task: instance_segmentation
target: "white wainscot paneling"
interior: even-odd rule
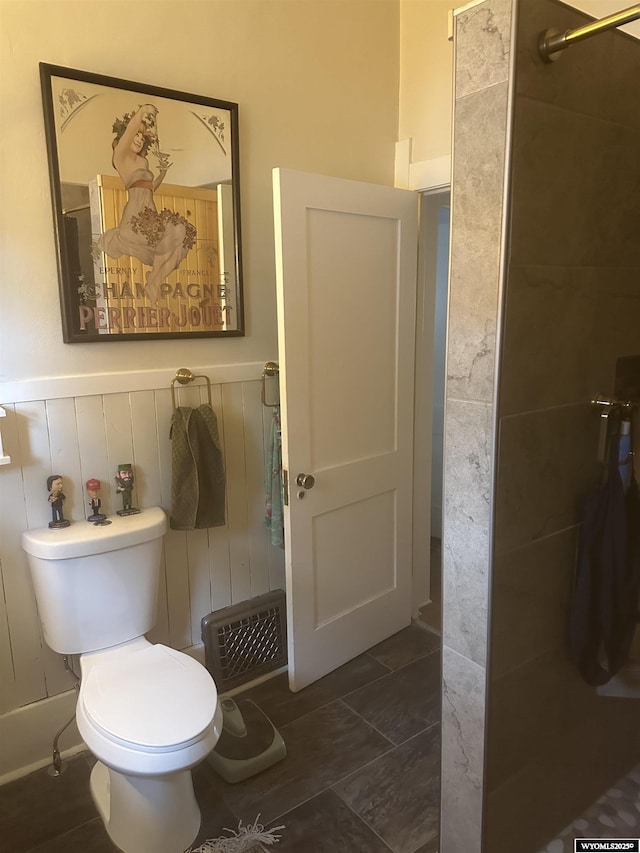
[[[140,387],[104,394],[96,393],[4,404],[8,416],[3,420],[4,452],[11,457],[11,464],[0,467],[0,649],[0,723],[7,712],[24,716],[25,725],[36,718],[47,734],[42,743],[50,744],[58,724],[43,702],[43,713],[33,714],[33,704],[68,691],[72,683],[60,657],[49,650],[43,642],[26,557],[21,548],[20,535],[25,528],[46,526],[51,517],[45,480],[52,473],[62,473],[66,487],[65,517],[78,522],[90,513],[85,483],[90,477],[101,480],[102,511],[111,514],[121,507],[121,497],[115,493],[117,465],[131,461],[135,470],[135,503],[142,508],[160,504],[168,514],[171,508],[171,444],[169,433],[172,411],[170,381],[161,387]],[[272,410],[262,406],[259,378],[212,384],[212,404],[218,420],[226,470],[226,524],[222,527],[191,531],[170,531],[165,538],[156,624],[150,635],[152,641],[189,649],[201,642],[200,622],[207,613],[284,585],[284,552],[271,544],[269,533],[264,526],[264,462]],[[206,385],[176,388],[178,405],[196,405],[207,400]],[[2,767],[4,773],[20,772],[20,749],[11,751],[11,767]],[[48,757],[35,755],[32,748],[22,759],[25,767]]]

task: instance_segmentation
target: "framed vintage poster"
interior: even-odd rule
[[[241,255],[238,123],[238,104],[41,63],[40,68],[58,260],[58,271],[64,342],[69,343],[244,335]]]

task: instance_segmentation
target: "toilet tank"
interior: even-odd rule
[[[25,531],[22,535],[22,545],[27,554],[45,641],[54,651],[64,654],[77,654],[106,648],[140,636],[149,631],[155,622],[162,539],[167,527],[166,517],[162,509],[155,507],[126,517],[112,516],[110,525],[97,525],[87,522],[72,523],[69,527],[57,529],[42,528]]]

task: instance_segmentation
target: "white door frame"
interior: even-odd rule
[[[414,520],[413,549],[413,616],[417,617],[420,609],[430,601],[430,560],[423,557],[430,554],[431,522],[430,514],[431,482],[431,423],[426,423],[432,412],[432,407],[426,402],[432,395],[432,376],[428,372],[429,361],[425,353],[425,338],[423,320],[426,312],[435,305],[435,294],[426,294],[424,286],[424,268],[421,260],[418,272],[415,385],[415,441],[414,446],[415,460],[425,478],[414,477],[414,501],[413,516]],[[451,155],[446,155],[433,159],[411,162],[411,138],[396,143],[394,182],[396,187],[409,189],[421,193],[432,193],[449,190],[451,186]]]
[[[394,183],[395,187],[424,192],[449,189],[451,185],[451,154],[445,155],[440,157],[416,162],[411,162],[411,138],[396,143],[395,156]]]

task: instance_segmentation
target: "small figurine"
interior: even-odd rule
[[[118,465],[118,473],[115,478],[116,484],[116,492],[122,494],[123,504],[123,509],[117,511],[117,515],[124,516],[139,513],[139,509],[132,507],[132,494],[134,481],[134,477],[131,464]]]
[[[70,526],[70,521],[66,520],[63,515],[63,504],[66,498],[63,492],[63,477],[59,474],[52,474],[47,479],[47,488],[50,493],[48,500],[51,505],[52,515],[52,521],[48,523],[49,528],[62,528]]]
[[[101,512],[101,501],[98,495],[101,487],[100,479],[91,478],[86,483],[87,493],[90,499],[89,503],[92,511],[90,516],[86,520],[96,524],[106,520],[106,515]]]

